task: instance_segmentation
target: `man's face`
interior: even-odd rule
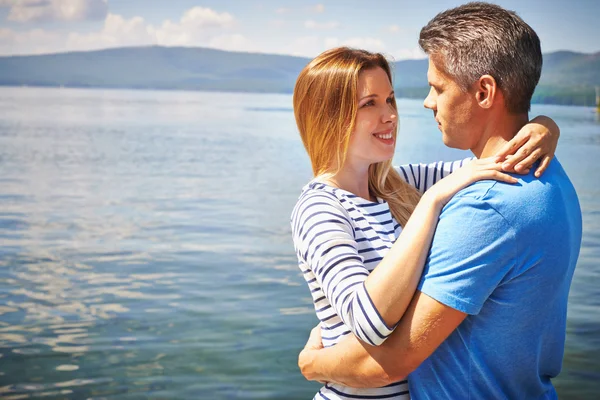
[[[448,75],[442,70],[437,68],[434,57],[430,57],[427,76],[430,87],[430,91],[423,104],[427,108],[433,110],[435,119],[442,134],[443,141],[446,146],[465,150],[472,149],[476,146],[481,130],[478,126],[478,113],[479,109],[474,92],[470,90],[466,92],[462,91],[459,85]]]

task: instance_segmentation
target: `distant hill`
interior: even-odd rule
[[[203,48],[165,47],[154,46],[121,48],[86,52],[77,52],[43,55],[0,57],[0,85],[11,86],[46,86],[157,89],[204,90],[291,93],[298,73],[309,62],[308,58],[278,55],[232,52]],[[600,85],[600,53],[587,54],[562,51],[544,55],[544,67],[539,87],[534,96],[534,102],[565,104],[593,105],[595,100],[594,85]],[[427,60],[406,60],[395,62],[395,84],[399,97],[413,97],[422,98],[427,92]]]

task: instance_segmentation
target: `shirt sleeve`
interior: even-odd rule
[[[358,250],[354,235],[354,229],[345,210],[336,198],[328,193],[316,193],[301,199],[293,212],[291,220],[294,243],[299,260],[311,270],[330,304],[346,326],[360,339],[371,345],[381,345],[396,328],[387,326],[372,301],[365,287],[364,282],[369,273]]]
[[[416,188],[419,192],[423,193],[436,183],[439,180],[448,175],[465,164],[473,160],[473,157],[450,162],[441,161],[428,164],[407,164],[394,167],[400,175],[407,183]]]
[[[517,249],[514,230],[503,217],[487,201],[469,197],[459,196],[454,197],[442,211],[422,277],[418,287],[420,291],[448,306],[468,314],[478,314],[484,303],[515,265]]]

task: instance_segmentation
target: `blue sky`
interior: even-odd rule
[[[466,1],[434,0],[423,2],[399,0],[365,1],[349,0],[289,1],[255,0],[0,0],[0,54],[34,54],[140,45],[189,46],[203,46],[228,50],[296,55],[313,57],[325,49],[340,45],[347,45],[383,52],[397,59],[424,58],[417,45],[418,31],[438,12],[461,4]],[[497,4],[515,11],[536,30],[541,39],[543,51],[570,50],[588,53],[600,52],[600,0],[494,0]]]

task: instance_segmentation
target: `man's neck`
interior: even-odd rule
[[[515,135],[524,125],[528,123],[528,116],[526,113],[522,114],[509,114],[504,112],[488,118],[484,126],[480,141],[475,147],[471,149],[474,155],[478,158],[485,158],[495,155],[502,146],[512,139]]]

